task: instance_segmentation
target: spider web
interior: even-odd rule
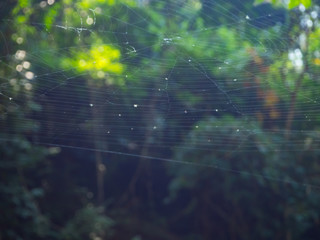
[[[291,160],[297,169],[300,161],[291,159],[296,153],[307,152],[314,158],[319,155],[319,134],[316,129],[319,113],[319,97],[314,86],[304,81],[315,82],[316,74],[302,81],[295,106],[291,106],[296,84],[304,73],[306,56],[303,50],[305,33],[312,27],[318,27],[317,9],[308,12],[301,6],[296,12],[300,17],[301,34],[291,38],[283,9],[276,10],[267,4],[253,8],[247,6],[248,2],[232,1],[227,3],[206,1],[177,1],[173,3],[160,0],[156,1],[139,1],[135,6],[121,3],[114,12],[107,12],[99,7],[91,8],[86,12],[78,11],[78,23],[63,22],[48,24],[37,22],[24,23],[16,28],[24,28],[26,24],[36,29],[31,39],[24,39],[18,35],[2,36],[2,43],[9,46],[10,37],[17,42],[17,50],[1,56],[0,66],[11,74],[1,76],[1,116],[3,120],[13,111],[24,112],[29,118],[14,118],[15,123],[22,132],[29,131],[30,127],[36,131],[25,134],[32,143],[59,149],[69,148],[95,151],[106,153],[105,161],[124,157],[129,161],[137,158],[165,162],[170,165],[207,168],[318,188],[317,182],[303,174],[294,177],[285,166]],[[74,67],[62,67],[59,59],[68,59],[76,53],[90,49],[95,35],[105,36],[104,43],[121,51],[119,62],[124,66],[121,74],[98,70],[93,73]],[[10,129],[2,141],[8,141],[16,135],[15,129]],[[39,9],[55,7],[55,2],[40,2]],[[33,99],[35,112],[30,113],[25,99]],[[16,23],[11,19],[3,19],[1,25],[6,26]],[[281,61],[291,65],[290,72],[280,66]],[[264,161],[270,163],[268,168],[261,167]],[[291,125],[288,116],[293,108]],[[47,41],[55,45],[40,45]],[[95,58],[83,60],[95,63]],[[75,40],[63,42],[63,38]],[[284,161],[283,155],[290,159]],[[2,129],[6,125],[1,121]]]

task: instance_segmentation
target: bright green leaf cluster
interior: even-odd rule
[[[74,68],[78,70],[76,71],[83,72],[87,71],[95,78],[105,78],[105,72],[111,73],[118,74],[122,73],[123,69],[123,65],[120,63],[118,61],[121,55],[119,50],[111,47],[111,46],[104,44],[97,44],[92,46],[90,50],[77,53],[71,58],[65,59],[63,62],[63,66],[69,68]]]
[[[294,8],[302,4],[307,8],[311,7],[312,3],[312,0],[289,0],[288,3],[287,7],[290,9]],[[264,3],[271,3],[276,6],[281,5],[282,5],[284,1],[278,0],[255,0],[254,3],[256,5]]]
[[[301,4],[302,4],[307,8],[309,8],[311,6],[312,2],[312,0],[290,0],[289,5],[288,3],[288,8],[291,9],[296,7],[300,5]]]

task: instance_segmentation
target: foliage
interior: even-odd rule
[[[101,214],[101,209],[92,206],[88,206],[78,211],[73,219],[69,220],[65,227],[62,231],[62,238],[71,240],[76,239],[85,239],[89,237],[91,239],[98,239],[96,238],[105,239],[109,239],[112,235],[111,228],[113,225],[113,221],[109,218]]]
[[[320,65],[320,30],[317,16],[313,17],[318,8],[314,0],[291,0],[282,10],[283,1],[223,1],[202,0],[174,1],[87,0],[46,2],[20,0],[10,6],[12,10],[1,16],[0,55],[0,128],[0,208],[0,239],[214,239],[319,239],[319,165],[320,153],[319,116],[304,115],[310,99],[318,100]],[[72,136],[60,132],[59,125],[76,126],[78,135]],[[273,20],[259,19],[264,7],[276,16]],[[122,117],[120,109],[126,109],[125,115],[134,116],[135,130],[128,118]],[[67,117],[61,117],[67,104],[72,105],[72,113]],[[232,18],[216,9],[214,3],[236,16]],[[62,145],[69,146],[70,150],[46,144],[57,141]],[[112,137],[105,133],[109,125],[113,124]],[[102,162],[106,157],[111,164],[106,167]],[[133,134],[121,134],[130,127]],[[300,120],[313,117],[312,123]],[[154,158],[170,164],[150,160]],[[277,52],[273,51],[273,45],[277,45]],[[84,151],[80,146],[95,152]],[[176,14],[166,14],[168,9]],[[253,15],[242,16],[247,11]],[[234,18],[240,21],[233,25]],[[299,126],[300,132],[293,131]],[[188,116],[182,120],[181,114]]]
[[[301,4],[308,8],[312,5],[312,0],[290,0],[286,2],[289,9],[295,8]],[[271,0],[272,5],[273,4],[277,6],[278,5],[282,5],[284,1],[280,0]],[[270,2],[271,1],[262,0],[255,0],[255,4],[260,4],[266,2]]]

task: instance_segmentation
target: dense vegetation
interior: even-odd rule
[[[61,1],[9,0],[0,4],[0,240],[21,239],[92,239],[96,240],[109,239],[320,239],[320,116],[318,103],[320,90],[320,1],[292,0],[285,5],[280,1],[196,0],[177,1],[93,0]]]

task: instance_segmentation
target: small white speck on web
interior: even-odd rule
[[[232,80],[235,82],[238,80],[236,78]]]
[[[157,129],[157,126],[154,126],[153,129]]]
[[[91,103],[88,105],[91,107],[95,106]]]
[[[220,110],[216,109],[214,110],[217,112]]]
[[[92,25],[94,23],[94,19],[88,16],[86,20],[86,22],[88,25]]]
[[[168,79],[166,76],[165,78],[166,82]]]
[[[123,114],[118,114],[119,117],[123,116],[121,115]]]
[[[250,20],[250,18],[247,14],[245,18],[248,20]]]
[[[34,73],[30,71],[29,71],[25,73],[25,77],[30,80],[34,78]]]
[[[238,129],[235,131],[239,132],[241,130]]]
[[[184,113],[187,114],[189,112],[186,110],[184,110]]]
[[[16,66],[16,70],[19,72],[21,72],[23,70],[23,66],[19,64],[19,65]]]
[[[138,104],[134,104],[133,107],[136,108],[138,107]]]
[[[49,0],[47,1],[48,5],[53,5],[55,2],[55,0]]]
[[[41,1],[39,4],[40,7],[42,8],[46,7],[47,3],[46,1]]]
[[[24,86],[26,90],[30,91],[32,88],[32,84],[30,83],[25,83]]]
[[[199,128],[198,124],[197,126],[196,124],[195,128]]]
[[[30,62],[26,61],[25,60],[22,64],[23,68],[28,69],[30,68],[31,64]]]
[[[23,60],[24,59],[26,55],[26,51],[22,50],[18,50],[15,55],[15,58],[18,60]]]

